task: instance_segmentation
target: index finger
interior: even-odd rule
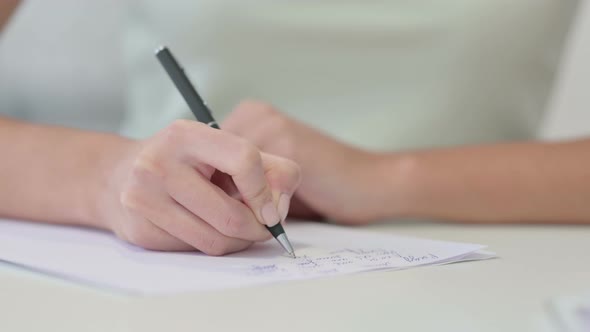
[[[176,146],[179,157],[194,165],[205,163],[231,176],[246,205],[250,208],[261,223],[272,227],[279,222],[280,218],[264,169],[260,152],[255,146],[244,139],[229,133],[211,128],[204,124],[195,121],[181,120],[175,122],[166,132],[167,140],[174,140],[170,146]]]

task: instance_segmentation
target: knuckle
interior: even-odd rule
[[[227,213],[223,218],[223,229],[226,235],[231,236],[238,234],[240,228],[239,223],[232,213]]]
[[[228,247],[227,241],[221,238],[216,236],[212,236],[207,238],[203,240],[203,244],[201,249],[205,254],[213,256],[220,256],[228,253],[229,245]]]
[[[261,158],[260,153],[256,146],[244,139],[240,139],[238,145],[236,157],[237,161],[236,165],[237,169],[236,173],[240,173],[248,170],[252,168],[256,165],[261,163]]]
[[[266,174],[271,184],[281,186],[283,190],[287,190],[289,192],[294,192],[301,182],[302,178],[302,173],[301,168],[298,164],[291,160],[285,158],[281,158],[279,163],[268,172]]]
[[[274,112],[273,114],[269,115],[269,118],[272,119],[273,123],[273,128],[277,131],[282,132],[287,130],[290,124],[290,120],[286,117],[278,112]]]
[[[163,130],[161,132],[161,138],[165,143],[169,144],[174,145],[178,144],[183,141],[187,131],[194,126],[193,121],[188,120],[184,119],[180,119],[173,122]]]
[[[132,177],[140,181],[147,181],[153,179],[164,179],[165,173],[164,158],[160,158],[156,156],[148,156],[144,154],[138,157],[132,165],[131,174]]]
[[[227,213],[223,218],[222,225],[224,234],[230,237],[238,237],[244,233],[245,224],[243,219],[239,217],[233,211]]]
[[[242,194],[243,198],[255,204],[261,204],[264,202],[269,201],[272,199],[271,194],[267,187],[265,186],[260,186],[254,191],[246,192],[245,190]]]
[[[172,122],[168,128],[173,131],[176,131],[181,132],[191,128],[193,126],[194,122],[194,121],[189,120],[185,119],[177,119]]]
[[[119,198],[121,206],[127,210],[134,212],[141,211],[144,205],[144,201],[141,196],[140,192],[132,188],[125,188],[120,194]]]

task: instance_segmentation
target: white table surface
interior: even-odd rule
[[[81,286],[5,264],[0,264],[0,331],[188,331],[419,331],[551,331],[546,308],[551,298],[590,290],[590,227],[573,226],[476,226],[453,224],[401,224],[389,223],[369,227],[380,231],[439,239],[486,244],[501,257],[491,260],[411,269],[403,271],[375,272],[317,280],[289,282],[249,288],[163,297],[130,297]]]

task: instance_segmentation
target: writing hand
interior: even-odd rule
[[[121,238],[139,246],[156,250],[199,250],[211,255],[221,255],[245,249],[256,241],[263,241],[272,237],[262,224],[274,225],[286,216],[290,198],[300,182],[299,168],[295,163],[284,158],[263,153],[255,146],[244,139],[229,133],[211,128],[195,121],[179,120],[149,139],[133,143],[116,165],[112,179],[106,184],[104,201],[106,226]]]

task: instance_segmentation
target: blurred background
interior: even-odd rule
[[[18,114],[22,118],[45,118],[44,122],[63,124],[98,130],[113,130],[121,120],[125,106],[126,80],[120,40],[127,18],[126,1],[116,0],[70,0],[52,1],[30,0],[23,2],[17,13],[0,37],[0,109],[2,114]],[[569,35],[559,74],[547,106],[548,111],[539,134],[543,138],[564,138],[590,134],[590,98],[587,91],[590,86],[590,47],[590,6],[582,1]],[[52,80],[36,80],[38,76],[53,77]],[[85,112],[77,112],[81,109],[89,110]],[[58,108],[60,112],[51,112]]]
[[[560,70],[548,108],[548,113],[541,131],[541,136],[549,138],[566,138],[590,134],[590,96],[589,92],[590,84],[590,41],[590,6],[587,1],[581,1],[579,10],[573,24],[562,61]]]
[[[51,1],[27,0],[21,2],[20,6],[0,36],[0,113],[48,123],[61,124],[96,130],[111,130],[117,128],[123,114],[125,91],[124,67],[120,40],[127,14],[126,1],[110,0],[99,1],[87,0],[78,1],[72,0]],[[55,79],[47,81],[47,76]],[[89,110],[84,112],[78,112],[83,109]]]

